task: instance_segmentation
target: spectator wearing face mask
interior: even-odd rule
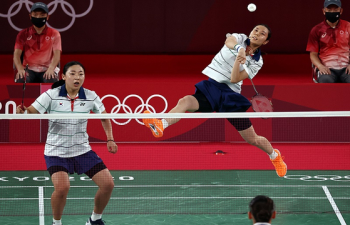
[[[17,70],[15,78],[16,82],[24,82],[24,78],[26,75],[26,82],[33,83],[52,83],[58,80],[58,72],[56,67],[59,64],[62,47],[61,46],[61,37],[58,31],[47,26],[46,22],[50,17],[47,5],[41,2],[37,2],[32,5],[29,17],[33,25],[19,32],[16,39],[14,54],[14,64]],[[28,70],[26,74],[25,70],[26,65],[28,65]]]
[[[350,33],[350,22],[340,19],[343,12],[342,4],[340,0],[325,0],[324,4],[323,13],[325,16],[325,20],[314,27],[312,29],[310,33],[306,50],[310,52],[310,58],[312,63],[316,68],[318,83],[350,83],[350,76],[349,51],[350,41],[349,37]]]

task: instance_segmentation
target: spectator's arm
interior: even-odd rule
[[[19,79],[24,77],[25,75],[25,71],[20,58],[21,58],[22,52],[22,50],[20,49],[15,49],[14,54],[13,61],[17,70],[16,79]]]
[[[319,58],[318,53],[319,52],[310,52],[310,59],[313,65],[318,68],[319,71],[321,75],[327,74],[331,74],[330,69],[322,64],[322,63]]]
[[[49,67],[45,73],[44,76],[45,79],[48,79],[55,78],[54,70],[58,64],[60,60],[61,52],[60,50],[54,50],[53,53],[53,58]]]

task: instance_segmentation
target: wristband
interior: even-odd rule
[[[238,51],[237,52],[242,48],[243,48],[241,45],[237,44],[234,46],[234,50]]]
[[[107,142],[111,141],[116,142],[113,140],[107,140]]]

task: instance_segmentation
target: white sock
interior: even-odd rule
[[[272,152],[269,156],[271,160],[274,160],[278,155],[273,149],[273,154]]]
[[[164,119],[161,120],[163,125],[163,129],[167,128],[169,126],[168,122]]]
[[[93,211],[91,218],[92,221],[95,221],[102,218],[102,214],[97,214],[94,212]]]
[[[57,220],[53,219],[53,224],[56,225],[62,225],[62,224],[61,220]]]

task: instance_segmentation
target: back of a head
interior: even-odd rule
[[[256,222],[268,222],[270,221],[275,210],[275,206],[273,200],[266,196],[260,195],[258,196],[257,196],[253,199],[252,200],[249,205],[250,211],[250,212],[253,216]]]

